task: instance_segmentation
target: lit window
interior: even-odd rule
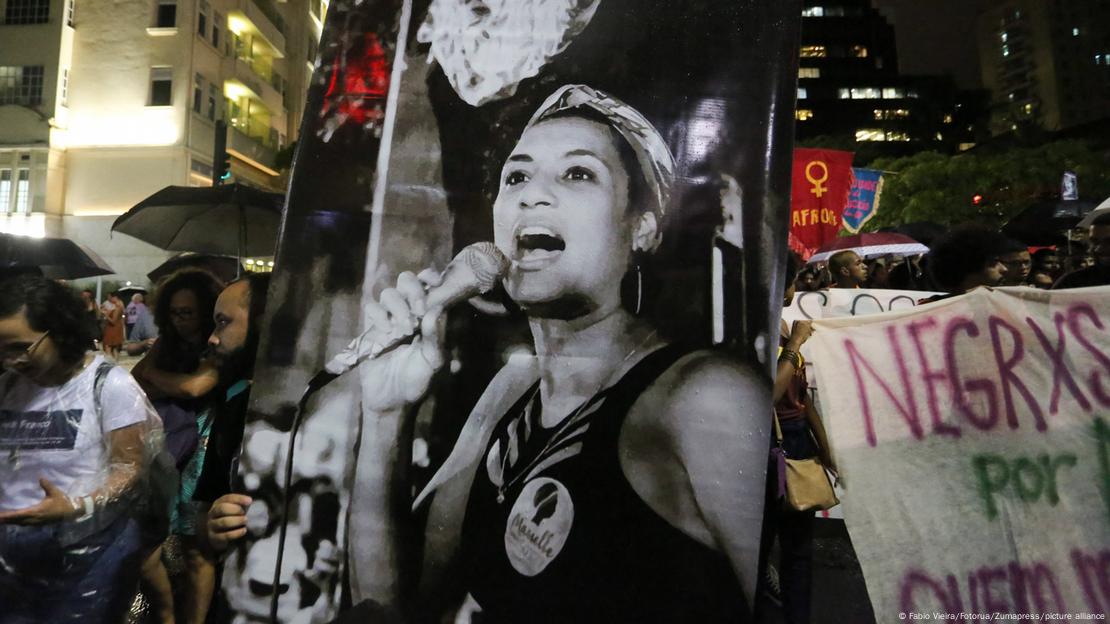
[[[800,58],[820,58],[827,57],[828,53],[826,46],[822,45],[809,45],[805,46],[802,46],[800,50]]]
[[[886,141],[896,141],[907,142],[911,140],[909,134],[903,131],[886,131]]]
[[[1008,41],[1008,33],[1006,32],[1002,32],[1000,37],[1002,42],[1005,43]]]
[[[10,210],[12,179],[12,169],[0,169],[0,213],[5,213]]]
[[[797,99],[806,99],[807,97],[807,89],[803,88],[798,88],[797,91]]]
[[[1031,115],[1033,112],[1033,104],[1031,103],[1026,103],[1023,107],[1023,112],[1027,115]]]
[[[157,0],[154,23],[154,26],[158,28],[172,28],[176,26],[176,0]]]
[[[807,121],[811,119],[814,115],[813,110],[809,109],[797,109],[796,112],[796,120],[801,121]]]
[[[856,131],[855,136],[855,140],[858,142],[866,142],[885,141],[886,137],[884,131],[880,129],[861,129]]]
[[[904,90],[896,88],[892,88],[888,87],[882,89],[882,99],[902,99],[906,97]]]
[[[910,116],[910,111],[906,109],[873,109],[873,115],[875,120],[888,120],[905,119]]]
[[[943,141],[943,136],[941,132],[936,132],[935,137],[936,140],[939,141]]]
[[[4,24],[10,25],[31,24],[40,24],[47,23],[49,19],[49,10],[50,0],[7,0],[4,16]]]
[[[149,106],[168,106],[172,105],[172,67],[153,67],[151,71]]]
[[[803,8],[802,17],[824,17],[824,7],[809,7],[804,9]]]
[[[820,69],[815,67],[801,67],[799,70],[799,78],[810,78],[815,79],[820,78]]]
[[[862,87],[858,88],[850,88],[850,99],[880,99],[882,96],[882,92],[880,89],[871,87]]]
[[[29,187],[30,177],[30,169],[20,168],[17,175],[14,212],[19,213],[25,213],[29,212],[30,202],[30,191]]]
[[[852,45],[849,50],[850,56],[858,58],[867,58],[869,55],[868,48],[864,46],[860,45]]]
[[[948,124],[949,124],[953,123],[954,119],[952,114],[946,114],[943,119],[943,123]]]
[[[30,106],[41,104],[44,80],[44,66],[0,66],[0,105],[11,104]]]
[[[1010,54],[1010,49],[1008,45],[1009,44],[1003,44],[1002,49],[1002,53],[1004,57],[1008,57]]]
[[[1077,26],[1072,29],[1072,36],[1077,38],[1080,34],[1080,30]]]
[[[839,88],[838,91],[838,99],[851,99],[851,93],[850,89],[844,88]]]

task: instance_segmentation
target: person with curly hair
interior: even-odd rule
[[[933,302],[944,298],[962,294],[981,286],[995,287],[1001,284],[1008,270],[1002,258],[1011,248],[1011,243],[1002,233],[983,225],[970,223],[956,226],[935,242],[927,257],[930,276],[939,288],[947,291],[949,295],[939,295],[925,299],[922,303]]]
[[[756,370],[717,352],[665,338],[646,315],[640,276],[660,244],[676,166],[668,145],[652,124],[636,110],[607,93],[582,85],[565,85],[552,94],[534,114],[503,165],[492,213],[494,243],[511,265],[501,285],[529,322],[536,357],[510,360],[488,384],[449,457],[412,507],[427,518],[424,540],[403,540],[408,513],[398,502],[411,488],[405,449],[412,448],[412,405],[428,392],[434,373],[447,362],[439,307],[429,302],[424,284],[439,285],[442,275],[403,273],[364,310],[374,325],[373,342],[421,326],[421,337],[360,365],[363,416],[350,512],[350,572],[356,609],[434,622],[469,595],[481,608],[483,622],[743,622],[754,591],[766,457],[767,412],[754,406],[769,406],[770,391]],[[208,540],[225,550],[243,537],[251,498],[235,493],[215,501],[208,518]],[[411,578],[406,568],[393,587],[386,561],[425,562]],[[421,593],[391,592],[409,582]]]
[[[171,533],[180,539],[186,566],[181,596],[176,609],[171,583],[162,560],[162,547],[156,548],[143,566],[144,589],[162,622],[202,622],[208,607],[214,585],[215,569],[212,558],[204,551],[196,538],[196,517],[203,511],[193,504],[192,498],[204,459],[208,434],[212,425],[207,398],[219,384],[217,365],[205,356],[206,342],[214,328],[213,309],[223,284],[214,276],[203,270],[187,269],[169,276],[157,291],[154,307],[154,317],[160,336],[146,356],[131,372],[152,399],[166,426],[167,446],[177,459],[182,475],[178,497],[171,516]]]
[[[9,624],[70,621],[119,622],[131,603],[142,553],[137,501],[144,485],[148,458],[160,435],[158,419],[142,390],[126,372],[92,350],[96,331],[79,296],[58,282],[35,276],[22,276],[0,284],[0,356],[5,371],[0,377],[0,445],[5,459],[0,461],[0,607],[0,623]]]

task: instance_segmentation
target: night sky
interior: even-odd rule
[[[981,82],[974,30],[974,18],[981,0],[874,0],[874,4],[885,14],[894,27],[897,40],[900,71],[905,74],[950,74],[961,88],[981,88]]]

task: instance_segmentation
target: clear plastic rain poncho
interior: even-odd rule
[[[164,451],[162,422],[137,382],[124,370],[100,355],[63,385],[44,388],[10,370],[0,375],[0,615],[0,623],[18,614],[34,621],[96,621],[112,612],[135,588],[143,548],[158,544],[166,535],[170,502],[177,489],[177,475],[172,458]]]

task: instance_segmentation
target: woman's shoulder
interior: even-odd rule
[[[764,412],[755,408],[764,403],[770,410],[770,379],[753,366],[720,350],[698,349],[683,354],[650,386],[641,398],[641,404],[653,406],[649,411],[655,415],[654,419],[661,427],[683,429],[692,419],[702,423],[713,420],[739,425],[748,421],[755,414]]]
[[[684,353],[661,375],[660,380],[674,385],[673,389],[685,392],[698,392],[711,388],[717,388],[722,386],[733,387],[737,386],[741,389],[754,385],[759,386],[764,380],[755,367],[728,353],[713,349],[696,349]]]

